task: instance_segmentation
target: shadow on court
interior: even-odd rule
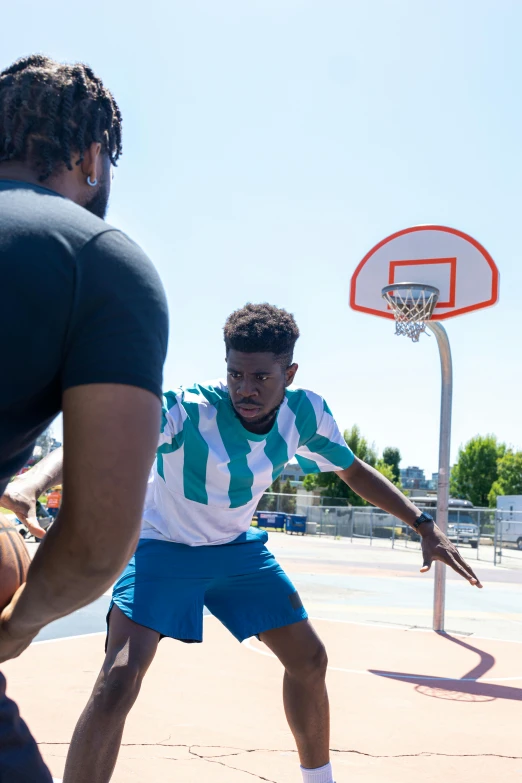
[[[479,680],[495,666],[495,658],[485,651],[448,634],[440,633],[439,636],[450,642],[479,655],[480,659],[479,663],[467,673],[458,679],[449,678],[446,680],[428,675],[410,674],[378,670],[369,670],[372,675],[400,680],[402,682],[416,685],[417,693],[434,698],[440,698],[453,699],[457,701],[469,701],[502,699],[522,701],[522,689],[489,682],[482,682]],[[430,686],[429,681],[436,683]]]

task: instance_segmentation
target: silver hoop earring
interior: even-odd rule
[[[97,184],[97,178],[94,179],[94,181],[91,181],[90,174],[87,178],[87,184],[91,187],[95,187]]]

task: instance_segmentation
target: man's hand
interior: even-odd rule
[[[0,496],[0,506],[13,512],[35,538],[42,538],[46,532],[40,525],[37,519],[36,510],[36,504],[39,493],[37,489],[27,480],[20,478],[11,482],[6,488],[4,495]]]
[[[24,590],[26,584],[23,584],[17,591],[8,605],[0,614],[0,663],[17,657],[28,647],[34,638],[34,633],[29,636],[18,637],[11,632],[10,621],[13,610]]]
[[[471,585],[479,588],[483,587],[471,568],[464,560],[455,546],[445,535],[435,523],[429,524],[423,523],[418,527],[421,534],[421,544],[423,556],[423,567],[420,569],[423,574],[429,571],[434,560],[440,561],[451,568],[468,581]],[[425,531],[421,529],[425,527]]]

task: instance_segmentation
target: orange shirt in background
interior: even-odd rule
[[[53,490],[55,491],[50,492],[47,498],[47,508],[60,508],[61,502],[61,491],[57,490]]]

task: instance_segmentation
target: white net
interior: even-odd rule
[[[433,286],[411,283],[396,283],[385,287],[382,291],[382,296],[388,303],[393,312],[396,323],[396,334],[406,336],[417,342],[421,334],[426,328],[426,321],[430,320],[439,296],[439,290]]]

